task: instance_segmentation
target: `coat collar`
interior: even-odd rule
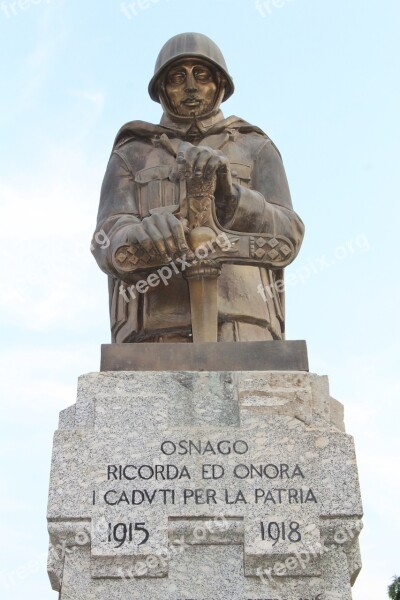
[[[183,123],[179,124],[167,119],[163,122],[163,118],[161,124],[157,125],[141,121],[134,121],[126,123],[119,131],[114,142],[113,150],[119,149],[126,144],[133,141],[142,139],[153,140],[160,138],[164,133],[169,139],[177,138],[181,140],[185,139],[187,135],[190,142],[189,130],[193,127],[193,123],[183,125]],[[231,116],[225,119],[221,111],[212,118],[213,124],[205,120],[203,123],[198,122],[197,127],[201,126],[202,130],[199,130],[198,141],[206,137],[222,134],[223,133],[235,136],[238,132],[243,134],[252,133],[257,133],[268,139],[269,139],[262,130],[235,116]]]
[[[180,133],[184,137],[204,137],[210,129],[224,120],[224,115],[220,109],[216,114],[203,118],[183,119],[166,113],[164,112],[160,122],[160,125]]]

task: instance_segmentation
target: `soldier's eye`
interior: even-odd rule
[[[175,84],[179,84],[184,82],[186,77],[184,72],[175,72],[168,74],[168,83]]]
[[[204,82],[210,81],[212,78],[211,72],[207,69],[199,68],[194,71],[194,75],[197,80]]]

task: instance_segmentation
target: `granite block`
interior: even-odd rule
[[[270,597],[277,600],[326,599],[335,594],[346,600],[351,599],[351,587],[361,567],[358,542],[361,525],[362,510],[353,438],[344,432],[341,405],[330,397],[327,378],[303,372],[228,372],[121,372],[90,373],[79,377],[77,403],[62,413],[54,441],[48,510],[50,540],[49,575],[53,588],[59,591],[61,600],[78,597],[84,600],[120,599],[163,600],[259,600]]]

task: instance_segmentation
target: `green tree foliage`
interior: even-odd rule
[[[400,577],[396,576],[394,576],[393,581],[389,587],[388,585],[388,595],[391,600],[400,600]]]

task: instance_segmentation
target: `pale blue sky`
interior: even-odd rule
[[[354,600],[384,600],[391,576],[400,571],[398,500],[400,496],[398,431],[399,363],[399,291],[397,253],[400,189],[399,143],[400,3],[396,0],[261,0],[257,9],[256,0],[151,0],[124,4],[117,0],[6,0],[0,3],[1,70],[0,119],[1,134],[0,193],[2,215],[1,254],[2,396],[1,473],[2,555],[0,563],[0,595],[5,598],[39,600],[54,599],[45,570],[47,539],[45,518],[52,434],[57,425],[58,411],[75,402],[76,378],[82,373],[99,369],[99,344],[109,341],[106,279],[90,256],[89,245],[96,218],[99,188],[115,133],[124,122],[134,119],[158,122],[161,108],[147,97],[147,87],[160,46],[175,33],[201,30],[220,45],[236,84],[236,94],[223,107],[226,115],[235,114],[261,127],[272,137],[283,155],[295,208],[306,223],[306,238],[299,258],[288,270],[295,282],[287,290],[287,338],[308,341],[311,371],[329,375],[332,394],[345,405],[347,430],[355,436],[365,511],[365,526],[361,539],[364,568],[354,588]]]

